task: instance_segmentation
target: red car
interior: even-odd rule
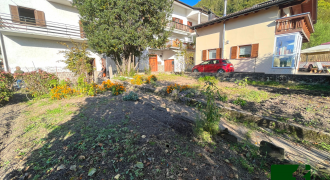
[[[234,72],[234,68],[230,61],[229,60],[221,59],[213,59],[202,62],[201,64],[197,65],[192,68],[192,72],[206,72],[217,73]]]

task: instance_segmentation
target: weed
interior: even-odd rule
[[[205,108],[204,109],[200,109],[201,113],[201,117],[198,117],[194,131],[195,132],[197,136],[201,137],[204,139],[209,141],[210,137],[208,136],[217,134],[219,131],[219,124],[221,115],[219,111],[219,107],[216,104],[214,100],[215,94],[215,88],[216,88],[212,82],[207,82],[205,86],[206,87],[204,93],[206,97],[207,103]]]
[[[123,96],[123,100],[126,101],[137,101],[139,98],[137,94],[135,92],[131,91],[128,95]]]
[[[244,87],[248,86],[248,77],[246,77],[242,80],[236,80],[235,83],[237,86],[241,87],[245,88]]]
[[[243,106],[245,106],[247,102],[244,100],[240,98],[238,98],[232,102],[234,103],[232,104]]]
[[[228,100],[228,96],[226,94],[222,95],[221,95],[219,91],[217,91],[217,96],[219,100],[223,102],[227,102]]]
[[[218,82],[218,80],[213,76],[203,76],[205,77],[201,77],[197,80],[200,82],[212,82],[213,84],[217,84]]]

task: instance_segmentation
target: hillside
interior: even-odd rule
[[[320,43],[330,42],[330,0],[318,0],[318,20],[317,24],[314,25],[315,31],[316,32],[311,35],[311,41],[308,43],[304,43],[303,45],[303,49],[315,46],[322,44]],[[246,8],[251,7],[256,4],[263,2],[265,2],[265,0],[228,0],[227,3],[227,14],[235,12]],[[200,0],[194,7],[208,8],[212,10],[215,14],[219,16],[223,16],[224,6],[224,0]]]

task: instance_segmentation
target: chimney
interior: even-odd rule
[[[215,18],[215,14],[210,10],[208,10],[208,21],[213,20]]]

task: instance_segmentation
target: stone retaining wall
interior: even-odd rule
[[[330,75],[307,75],[285,74],[276,74],[254,73],[226,73],[222,74],[216,73],[199,73],[194,72],[192,73],[185,73],[189,76],[193,77],[197,79],[200,77],[209,76],[213,76],[217,77],[217,79],[224,81],[229,81],[233,82],[236,80],[241,80],[247,77],[252,81],[274,81],[282,83],[290,83],[311,84],[330,84]]]

